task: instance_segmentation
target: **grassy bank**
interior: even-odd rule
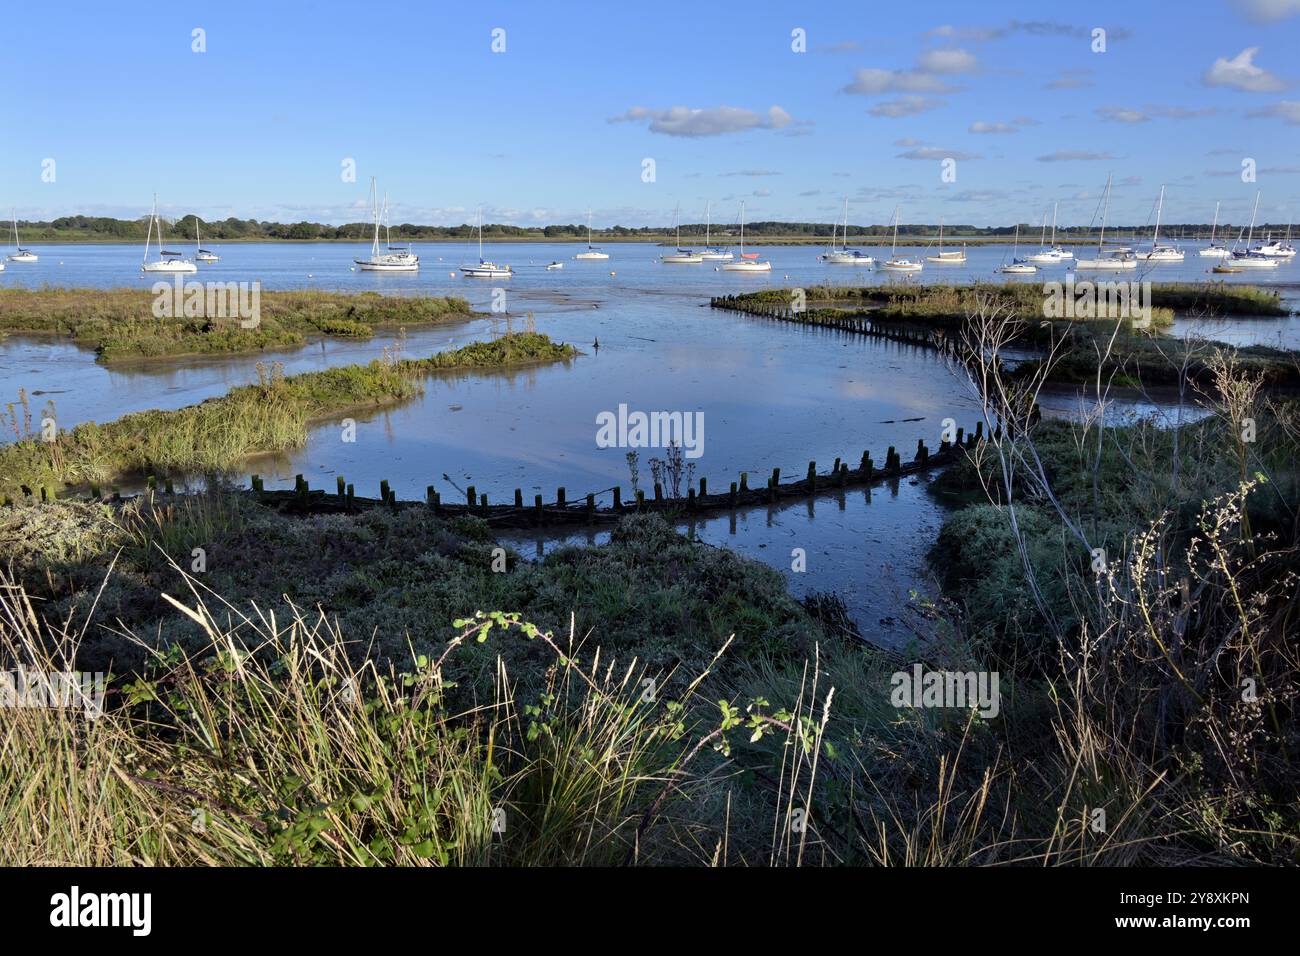
[[[144,498],[123,504],[68,502],[0,511],[0,539],[13,556],[14,587],[0,588],[0,659],[32,662],[45,671],[113,670],[103,716],[90,721],[80,707],[15,709],[0,740],[0,849],[14,863],[435,865],[546,864],[896,865],[1245,863],[1294,861],[1297,836],[1296,790],[1262,710],[1235,713],[1223,695],[1189,711],[1172,674],[1136,647],[1106,656],[1106,673],[1083,672],[1074,638],[1062,663],[1032,646],[1019,654],[945,603],[899,608],[929,635],[925,647],[897,654],[873,649],[843,631],[832,601],[793,602],[777,573],[725,551],[686,541],[654,515],[625,518],[606,547],[565,547],[532,564],[507,551],[502,569],[488,531],[473,518],[446,523],[422,508],[293,519],[258,506],[250,497],[215,490],[202,496]],[[896,707],[891,688],[916,663],[930,670],[1000,673],[1000,711],[984,718],[965,707]],[[1230,776],[1209,743],[1234,729],[1268,736],[1232,742]],[[1273,650],[1262,648],[1267,687],[1294,687]],[[1180,708],[1148,727],[1130,721],[1157,717],[1162,697]]]
[[[477,343],[427,358],[404,360],[393,356],[368,363],[285,377],[278,366],[258,365],[258,383],[233,389],[224,396],[173,411],[152,410],[128,415],[107,424],[87,423],[57,433],[51,442],[28,432],[22,413],[11,404],[8,417],[18,440],[0,448],[0,494],[17,496],[22,486],[60,491],[68,486],[101,485],[142,473],[190,473],[228,470],[249,454],[299,447],[305,440],[310,421],[353,409],[395,403],[421,393],[421,379],[432,371],[490,369],[566,360],[580,354],[572,346],[555,343],[539,333],[514,333],[490,342]]]
[[[368,338],[380,329],[413,328],[466,319],[473,315],[466,300],[454,297],[413,297],[383,296],[376,293],[260,292],[260,321],[256,328],[244,329],[237,317],[180,316],[162,319],[152,314],[156,296],[150,291],[129,289],[102,290],[82,289],[0,290],[0,334],[49,335],[68,338],[83,348],[93,349],[103,362],[192,354],[232,353],[295,347],[314,337]]]
[[[1167,386],[1188,380],[1203,388],[1211,387],[1214,377],[1210,362],[1214,350],[1204,342],[1166,333],[1176,316],[1270,316],[1287,314],[1275,292],[1223,284],[1154,284],[1151,290],[1149,318],[1133,310],[1118,319],[1095,318],[1093,313],[1061,318],[1061,312],[1045,312],[1046,292],[1039,284],[1001,283],[964,286],[814,287],[805,290],[806,308],[800,319],[813,324],[839,325],[846,319],[858,319],[878,327],[895,326],[935,330],[965,341],[979,334],[977,315],[997,321],[1002,348],[1032,351],[1044,357],[1017,360],[1014,375],[1026,381],[1046,372],[1054,384],[1075,385],[1101,381],[1124,387]],[[1244,371],[1261,375],[1270,387],[1300,388],[1300,355],[1266,346],[1248,346],[1236,351]],[[734,297],[728,307],[756,310],[791,308],[792,290],[767,290]]]

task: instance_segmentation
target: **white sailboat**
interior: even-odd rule
[[[680,222],[679,218],[680,206],[675,209],[676,248],[674,252],[660,257],[660,262],[666,264],[697,264],[703,262],[703,256],[689,249],[683,249],[680,244]]]
[[[729,250],[711,246],[711,203],[706,202],[706,240],[705,247],[700,253],[701,259],[712,261],[728,261],[734,259],[733,253]]]
[[[155,194],[147,231],[146,244],[141,270],[147,273],[192,273],[197,271],[197,265],[192,261],[183,257],[181,253],[162,249],[162,225],[156,211],[157,206]],[[151,262],[149,258],[150,246],[155,227],[157,231],[160,258]]]
[[[32,263],[38,261],[38,256],[30,250],[22,247],[19,240],[16,222],[16,213],[11,212],[13,232],[13,244],[14,252],[7,256],[8,261],[23,263]]]
[[[200,235],[198,215],[195,216],[196,234],[196,253],[194,258],[196,262],[215,263],[221,259],[218,255],[208,250],[202,248]]]
[[[602,252],[592,245],[592,239],[591,220],[592,214],[590,208],[588,211],[588,238],[587,251],[573,256],[577,260],[606,260],[610,258],[608,254]]]
[[[833,228],[832,245],[830,251],[818,257],[827,264],[841,264],[865,266],[874,265],[874,258],[858,249],[850,250],[847,246],[848,199],[846,195],[844,207],[844,237],[843,244],[840,248],[836,249],[836,233]]]
[[[1018,256],[1018,242],[1019,226],[1017,222],[1013,250],[1012,262],[1001,265],[998,271],[1005,274],[1032,274],[1036,272],[1036,267]]]
[[[1278,257],[1266,255],[1251,248],[1253,237],[1253,230],[1257,215],[1260,194],[1257,190],[1245,250],[1234,250],[1229,261],[1232,266],[1244,269],[1257,269],[1276,268],[1282,260]]]
[[[1184,261],[1184,251],[1169,245],[1160,245],[1158,241],[1158,234],[1161,219],[1165,186],[1162,184],[1159,198],[1151,248],[1148,252],[1139,254],[1139,258],[1148,262],[1163,263],[1180,263]]]
[[[372,215],[374,226],[371,254],[367,259],[353,259],[361,271],[386,272],[414,272],[419,270],[419,258],[406,246],[392,247],[390,228],[387,221],[388,213],[388,203],[385,195],[382,213],[379,205],[376,178],[372,176],[371,183]],[[385,251],[381,251],[379,239],[381,220],[385,231]]]
[[[1209,246],[1198,251],[1198,256],[1208,258],[1226,258],[1231,254],[1229,249],[1224,245],[1216,245],[1214,240],[1217,227],[1217,220],[1220,208],[1220,203],[1216,201],[1216,205]]]
[[[896,252],[900,207],[896,206],[894,218],[893,242],[891,248],[891,256],[879,267],[885,271],[904,273],[920,272],[923,268],[923,263],[904,257],[898,257]]]
[[[488,278],[508,278],[512,276],[512,268],[507,264],[498,264],[483,258],[482,239],[482,211],[481,206],[478,211],[478,237],[479,257],[477,265],[461,265],[461,272],[463,277]]]
[[[1112,177],[1108,175],[1103,204],[1103,213],[1096,257],[1092,259],[1076,259],[1075,267],[1080,270],[1107,271],[1126,271],[1137,268],[1137,258],[1128,247],[1118,248],[1109,252],[1104,251],[1104,234],[1108,211]]]
[[[771,261],[757,261],[757,254],[745,254],[744,248],[745,205],[743,199],[740,208],[740,226],[739,249],[740,258],[736,261],[728,262],[721,266],[722,271],[729,271],[753,273],[771,272]]]
[[[964,243],[960,251],[948,252],[943,251],[943,221],[941,217],[939,237],[939,251],[937,255],[927,257],[927,261],[937,264],[947,264],[962,265],[966,263],[966,253]]]
[[[1059,204],[1054,202],[1050,248],[1041,248],[1038,253],[1031,254],[1025,257],[1027,262],[1049,265],[1063,263],[1066,259],[1073,259],[1073,252],[1062,248],[1056,244],[1057,211]]]

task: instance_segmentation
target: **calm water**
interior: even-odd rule
[[[347,442],[340,421],[314,427],[304,448],[247,463],[271,487],[290,487],[299,472],[315,487],[333,488],[338,474],[372,497],[386,478],[401,498],[422,498],[428,484],[455,501],[471,483],[495,502],[508,501],[516,487],[551,500],[562,485],[571,500],[618,485],[631,494],[626,449],[596,447],[596,415],[625,404],[632,410],[702,412],[705,445],[694,471],[720,490],[745,470],[757,484],[776,466],[787,476],[802,475],[811,459],[824,471],[838,455],[854,463],[866,449],[880,462],[891,443],[910,457],[919,437],[936,446],[944,417],[971,428],[979,414],[970,384],[929,351],[824,330],[757,321],[706,307],[709,295],[830,282],[856,285],[900,281],[885,274],[819,263],[817,247],[761,247],[774,269],[768,276],[718,272],[713,265],[667,266],[656,261],[663,248],[648,244],[610,244],[608,261],[575,262],[580,245],[493,244],[485,254],[516,269],[509,280],[472,280],[448,275],[478,252],[446,243],[421,246],[422,270],[413,276],[351,272],[351,258],[369,247],[319,244],[236,244],[218,248],[224,259],[196,277],[224,281],[260,280],[267,289],[306,288],[410,294],[458,294],[488,312],[500,288],[509,314],[405,334],[402,353],[414,358],[525,325],[529,313],[538,330],[578,346],[585,354],[568,363],[499,373],[444,374],[429,379],[421,399],[356,417],[356,441]],[[702,540],[746,552],[785,572],[795,593],[830,589],[843,594],[865,632],[893,644],[909,636],[899,610],[923,576],[924,556],[942,515],[921,481],[711,518],[693,529]],[[210,357],[104,368],[88,352],[63,343],[12,339],[0,345],[0,395],[10,401],[21,385],[34,395],[35,410],[52,398],[64,429],[84,420],[108,420],[134,410],[185,406],[255,379],[254,364],[270,356]],[[8,265],[0,286],[148,286],[135,246],[48,246],[35,266]],[[293,372],[366,361],[394,343],[391,335],[366,342],[319,342],[275,357]],[[967,266],[926,268],[919,282],[992,279],[1009,249],[970,247]],[[1222,323],[1221,335],[1246,336],[1251,328],[1300,348],[1293,319],[1267,323]],[[1201,261],[1153,269],[1155,278],[1202,279]],[[1046,399],[1048,413],[1069,414],[1078,397],[1065,393]],[[661,450],[640,450],[641,487],[652,487],[650,460]],[[1251,281],[1293,281],[1300,269],[1293,265]],[[789,570],[794,546],[808,551],[808,572]],[[1154,410],[1135,400],[1121,412]],[[561,271],[543,269],[552,259],[565,262]],[[540,543],[522,538],[515,541],[527,551]],[[1048,271],[1025,281],[1057,277]]]

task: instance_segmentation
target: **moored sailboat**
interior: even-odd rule
[[[482,211],[481,206],[478,211],[478,243],[479,257],[477,265],[461,265],[461,272],[463,277],[486,278],[508,278],[512,276],[512,268],[507,264],[499,264],[483,258],[482,235]]]
[[[1209,246],[1198,251],[1198,256],[1208,258],[1226,258],[1231,254],[1229,249],[1224,245],[1215,245],[1215,233],[1217,229],[1217,220],[1220,209],[1220,202],[1216,202],[1216,206],[1214,216],[1209,244]]]
[[[606,260],[611,257],[592,245],[592,241],[591,218],[592,214],[590,208],[588,211],[588,237],[587,250],[574,256],[575,260]]]
[[[21,246],[19,239],[16,221],[16,213],[12,213],[13,245],[14,251],[7,256],[8,261],[23,263],[33,263],[37,261],[39,257],[32,251]],[[4,268],[1,264],[0,268]]]
[[[141,271],[148,273],[190,273],[197,272],[197,265],[192,261],[184,257],[182,253],[162,249],[162,224],[157,215],[157,204],[155,195],[147,230],[146,245],[142,262]],[[155,227],[157,232],[160,258],[151,262],[149,258],[149,250]]]
[[[896,250],[900,210],[900,206],[896,206],[894,217],[893,239],[890,258],[879,266],[882,270],[891,272],[906,273],[920,272],[923,268],[922,262],[904,257],[899,257]]]
[[[1165,186],[1162,184],[1158,202],[1155,225],[1153,232],[1152,243],[1149,251],[1138,255],[1139,258],[1148,262],[1163,263],[1180,263],[1184,261],[1184,252],[1176,247],[1168,245],[1161,245],[1158,240],[1158,236],[1161,219]]]
[[[371,253],[367,259],[353,259],[361,271],[386,272],[414,272],[419,270],[419,258],[406,246],[392,247],[390,228],[387,221],[388,211],[387,197],[385,196],[382,212],[379,204],[376,178],[371,176],[371,192],[374,228]],[[381,251],[379,237],[381,221],[385,231],[385,251]]]
[[[680,221],[679,217],[680,207],[678,206],[674,213],[676,236],[676,244],[674,252],[660,257],[660,262],[666,264],[697,264],[703,261],[702,255],[689,249],[683,249],[680,244]]]
[[[1105,271],[1124,271],[1136,269],[1138,261],[1130,248],[1122,247],[1108,251],[1104,251],[1104,238],[1112,181],[1112,177],[1108,176],[1103,203],[1103,210],[1096,257],[1091,259],[1076,258],[1075,267],[1080,270]]]
[[[726,261],[731,260],[735,257],[729,250],[711,246],[711,203],[706,201],[706,238],[705,247],[699,254],[702,260],[717,261]]]
[[[943,220],[941,217],[938,243],[940,248],[936,256],[927,256],[927,262],[938,264],[945,264],[964,265],[966,260],[965,244],[959,251],[947,252],[943,251]]]
[[[740,229],[739,244],[740,260],[728,262],[721,266],[722,271],[730,271],[755,273],[771,271],[771,262],[765,260],[759,261],[756,254],[745,254],[744,248],[745,205],[743,199],[740,208]]]

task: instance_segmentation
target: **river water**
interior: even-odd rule
[[[516,269],[511,280],[460,279],[457,265],[477,259],[477,249],[435,243],[417,248],[423,268],[414,276],[352,272],[351,259],[365,248],[331,244],[232,244],[218,249],[224,258],[194,279],[261,282],[266,287],[461,295],[492,317],[406,333],[399,344],[405,357],[418,357],[529,325],[584,352],[567,363],[503,372],[438,374],[429,379],[422,397],[396,407],[353,416],[356,435],[339,420],[313,427],[304,448],[248,462],[270,487],[290,487],[299,472],[315,487],[333,488],[338,474],[371,497],[386,479],[400,498],[422,498],[428,484],[455,501],[470,484],[494,502],[509,501],[515,488],[552,500],[561,485],[571,501],[618,486],[632,495],[627,449],[597,444],[597,416],[620,408],[701,416],[703,453],[689,463],[720,491],[744,471],[759,485],[775,466],[794,478],[814,459],[823,472],[837,456],[856,464],[865,449],[881,463],[890,444],[910,458],[919,438],[936,447],[945,417],[970,429],[980,413],[970,384],[931,351],[827,330],[767,322],[708,308],[708,296],[765,288],[899,281],[881,273],[819,263],[817,247],[760,247],[774,271],[760,276],[715,271],[714,265],[663,266],[652,244],[610,244],[608,261],[575,261],[576,244],[493,244],[485,254]],[[917,479],[898,486],[709,518],[690,528],[704,541],[737,549],[783,570],[796,594],[828,589],[842,593],[864,633],[881,643],[900,644],[912,633],[900,610],[910,590],[924,586],[924,557],[943,512]],[[60,428],[142,409],[182,407],[256,379],[255,362],[281,360],[289,373],[367,361],[395,344],[396,333],[365,342],[328,340],[280,355],[207,357],[104,367],[88,352],[65,343],[14,338],[0,344],[0,396],[11,402],[20,386],[32,394],[35,410],[52,400]],[[138,248],[116,245],[69,245],[43,248],[37,265],[8,264],[0,286],[140,287],[153,284],[138,272]],[[967,266],[927,268],[917,282],[992,280],[1008,249],[970,247]],[[1250,342],[1253,328],[1268,342],[1300,349],[1300,330],[1292,319],[1220,323],[1222,336]],[[1155,279],[1204,279],[1201,260],[1160,268]],[[1290,265],[1252,281],[1277,282],[1293,296],[1300,266]],[[652,487],[650,459],[663,456],[662,449],[643,448],[637,465],[641,488]],[[807,553],[807,572],[792,571],[794,548]],[[513,541],[527,552],[549,545],[521,535]],[[1038,283],[1066,275],[1060,269],[1027,279]],[[1048,403],[1068,414],[1072,396]],[[560,271],[543,268],[552,259],[565,263]]]

